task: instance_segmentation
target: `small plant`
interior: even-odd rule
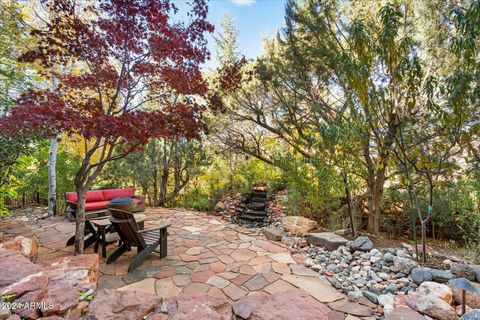
[[[87,301],[89,302],[93,300],[93,296],[91,291],[86,291],[88,292],[81,292],[77,293],[80,295],[80,300],[83,301]]]

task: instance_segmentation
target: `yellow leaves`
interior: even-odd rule
[[[60,141],[59,148],[61,152],[65,152],[77,157],[83,158],[86,152],[91,149],[96,140],[92,139],[87,141],[80,135],[74,135],[68,136],[63,133]],[[101,152],[102,148],[99,148],[93,155],[90,160],[90,163],[95,163],[99,160],[101,156]]]

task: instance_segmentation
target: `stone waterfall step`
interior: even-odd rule
[[[249,209],[256,210],[265,210],[266,205],[265,202],[253,202],[247,205],[248,210]]]
[[[268,214],[264,211],[256,210],[247,209],[244,213],[244,214],[254,216],[260,216],[264,217]]]

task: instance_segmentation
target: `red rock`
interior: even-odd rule
[[[229,302],[224,298],[198,294],[180,294],[180,295],[165,300],[162,305],[166,306],[166,311],[157,310],[148,316],[148,319],[184,319],[207,320],[211,320],[215,319],[222,320],[228,320],[232,319],[232,312]]]
[[[73,286],[79,289],[82,289],[82,284],[93,284],[96,288],[99,276],[99,258],[98,254],[83,254],[83,255],[60,257],[44,262],[45,267],[51,283],[60,283]]]
[[[33,263],[28,259],[20,254],[16,251],[7,249],[0,249],[0,288],[8,286],[29,275],[36,274],[44,270],[42,267]]]
[[[15,238],[0,244],[0,248],[9,249],[15,250],[33,262],[37,261],[38,253],[38,242],[35,236],[31,237],[17,236]]]
[[[77,289],[71,286],[67,286],[63,284],[49,284],[47,291],[45,295],[41,301],[43,307],[41,308],[43,316],[48,316],[52,315],[61,314],[74,307],[78,305],[80,296],[79,295]]]
[[[35,303],[39,302],[42,300],[46,293],[46,288],[43,290],[29,292],[25,294],[15,301],[19,303],[19,304],[30,303],[34,302]],[[16,309],[14,312],[20,315],[22,318],[27,319],[36,319],[40,317],[40,309],[36,308],[31,308],[27,309]]]
[[[107,320],[111,319],[120,320],[142,319],[150,312],[163,300],[160,297],[142,292],[136,291],[118,291],[114,289],[105,289],[99,291],[89,306],[89,310],[86,316],[86,320]]]
[[[28,292],[33,291],[41,290],[45,289],[47,285],[49,280],[43,271],[37,273],[28,275],[26,277],[22,278],[6,287],[0,289],[0,295],[13,294],[17,296],[21,296]]]
[[[324,305],[312,297],[302,290],[298,289],[295,289],[271,295],[261,292],[257,294],[247,296],[232,304],[232,308],[235,315],[252,320],[302,320],[306,319],[313,320],[329,320],[327,315],[330,310]],[[280,307],[278,306],[289,306],[287,307]]]
[[[404,305],[403,305],[396,307],[394,311],[393,311],[385,317],[385,320],[424,320],[426,319],[422,315],[408,307]]]

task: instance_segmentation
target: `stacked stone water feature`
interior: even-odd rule
[[[238,214],[239,218],[246,220],[263,221],[267,216],[266,208],[267,194],[267,187],[264,185],[256,185],[252,187],[250,194],[249,192],[244,199],[244,203],[240,205]]]

